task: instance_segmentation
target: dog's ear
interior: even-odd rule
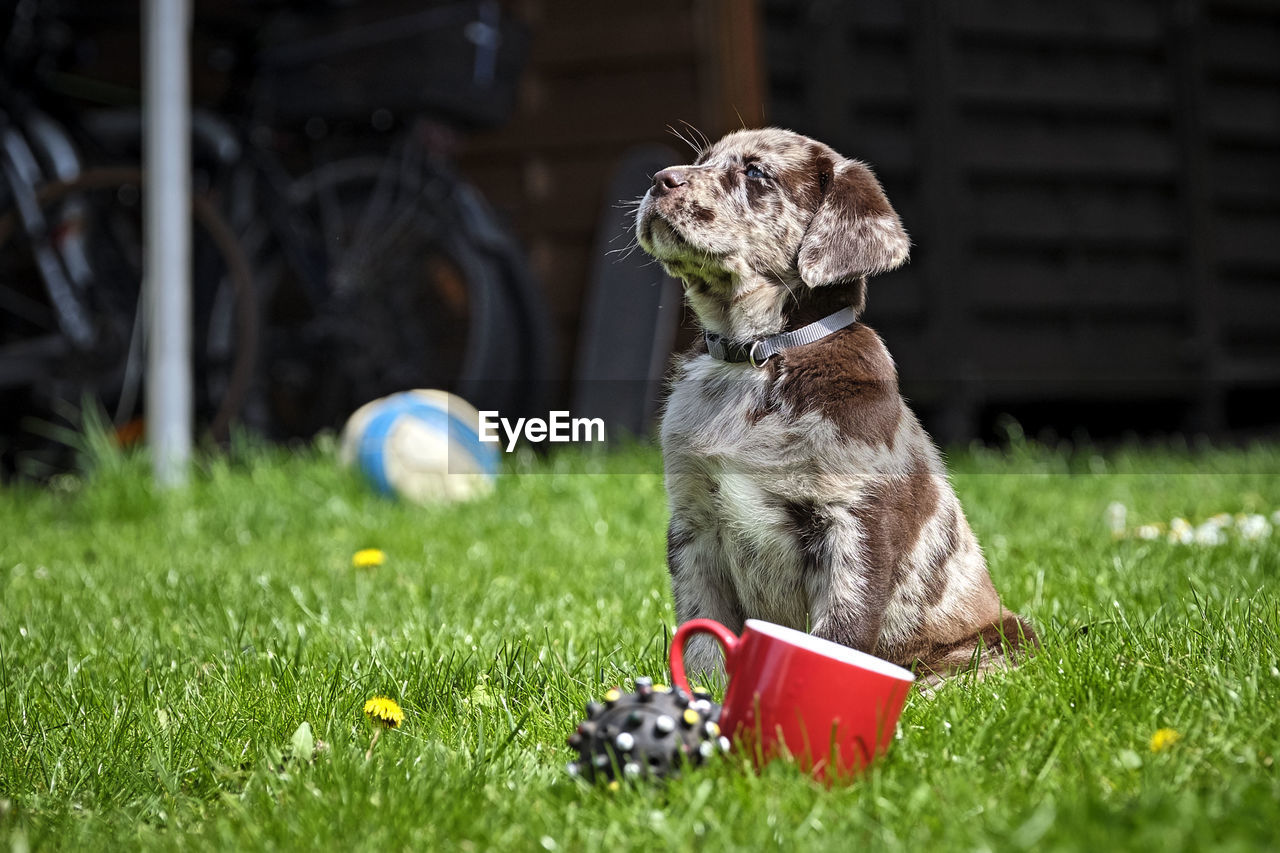
[[[801,244],[798,257],[798,270],[801,278],[810,288],[852,282],[899,267],[907,260],[910,242],[898,216],[887,199],[880,184],[866,165],[852,159],[834,163],[823,157],[818,165],[822,197]]]

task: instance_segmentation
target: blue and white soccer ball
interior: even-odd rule
[[[344,465],[357,468],[378,491],[420,503],[468,499],[491,492],[499,468],[498,445],[479,441],[479,414],[470,404],[456,396],[440,390],[411,390],[372,400],[353,413],[343,429],[339,451]]]

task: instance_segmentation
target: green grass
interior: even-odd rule
[[[588,700],[639,674],[662,676],[672,613],[664,566],[665,505],[656,452],[641,447],[608,457],[563,455],[548,462],[519,461],[492,497],[464,506],[422,509],[380,500],[334,466],[324,449],[250,450],[205,462],[187,492],[159,498],[141,461],[104,456],[96,475],[42,489],[0,489],[0,848],[270,848],[468,850],[968,849],[1272,849],[1280,836],[1280,659],[1280,530],[1265,540],[1204,547],[1110,538],[1102,518],[1112,500],[1128,505],[1130,523],[1280,509],[1280,449],[1090,452],[1021,445],[1006,454],[973,450],[953,457],[954,480],[1006,601],[1040,626],[1046,651],[1022,669],[910,699],[887,758],[849,787],[828,790],[779,763],[757,776],[736,756],[671,783],[610,792],[582,787],[567,778],[565,740]],[[389,694],[405,707],[408,719],[364,758],[371,738],[360,708],[373,694]],[[291,735],[304,720],[327,745],[312,762],[287,759]],[[355,571],[350,556],[364,546],[386,551],[384,567]],[[1148,739],[1163,726],[1182,734],[1172,748],[1153,754]]]

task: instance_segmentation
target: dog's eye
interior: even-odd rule
[[[768,178],[766,174],[757,164],[749,164],[744,171],[745,176],[749,178],[760,179]]]

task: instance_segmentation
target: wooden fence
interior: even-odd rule
[[[1280,423],[1280,3],[1255,0],[1080,0],[1070,3],[1027,3],[1020,0],[918,0],[914,2],[766,0],[763,9],[770,105],[767,121],[813,135],[875,167],[916,242],[910,266],[872,283],[868,316],[898,358],[906,390],[946,438],[973,436],[1005,410],[1062,428],[1083,425],[1108,433],[1130,425],[1144,430],[1257,428]]]

